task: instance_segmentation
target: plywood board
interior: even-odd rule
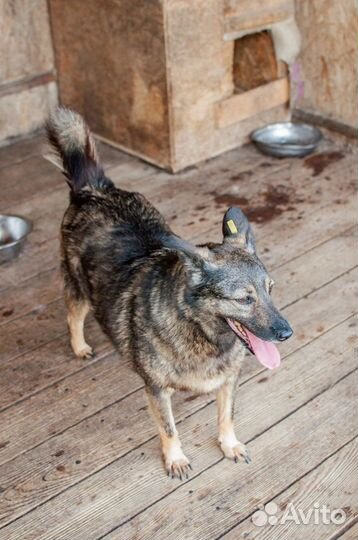
[[[226,100],[219,102],[216,106],[216,123],[219,128],[223,128],[231,125],[251,117],[280,105],[287,103],[289,98],[289,87],[287,79],[285,78],[261,86],[240,94],[234,95]]]

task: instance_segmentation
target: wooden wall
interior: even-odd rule
[[[47,4],[46,0],[0,0],[0,144],[15,136],[24,135],[40,127],[48,114],[49,107],[57,102],[57,86],[55,79],[54,59]]]
[[[302,50],[299,58],[300,76],[303,81],[303,97],[299,99],[297,105],[299,109],[329,118],[337,122],[357,128],[358,124],[358,56],[357,52],[358,16],[357,0],[297,0],[296,4],[296,17],[302,36]]]

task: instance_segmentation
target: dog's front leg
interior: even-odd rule
[[[244,460],[247,464],[251,461],[245,445],[236,438],[233,421],[234,415],[234,410],[235,390],[237,383],[237,377],[234,377],[227,380],[218,390],[216,398],[217,402],[219,441],[220,446],[226,458],[234,459],[236,463],[239,459]]]
[[[189,461],[184,454],[181,448],[181,444],[178,436],[172,411],[171,400],[172,390],[147,386],[146,389],[151,409],[159,431],[163,456],[165,467],[169,476],[181,478],[188,477],[189,469],[191,469]]]

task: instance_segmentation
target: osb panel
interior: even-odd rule
[[[22,78],[37,75],[52,70],[54,66],[53,52],[51,39],[47,6],[46,0],[0,0],[0,84],[18,80]]]
[[[238,90],[249,90],[269,82],[276,80],[278,77],[278,67],[272,37],[269,32],[261,32],[248,35],[234,41],[234,58],[233,75],[235,88]]]
[[[300,76],[303,81],[303,96],[296,104],[298,108],[322,115],[354,127],[358,126],[358,110],[357,106],[358,84],[357,44],[358,22],[357,4],[355,0],[346,0],[339,2],[332,0],[301,0],[296,3],[296,19],[302,35],[302,51],[299,57]]]
[[[169,129],[163,19],[161,0],[121,0],[101,2],[97,0],[70,0],[50,0],[50,6],[59,79],[60,96],[63,103],[72,107],[85,115],[92,129],[100,135],[164,165],[168,165],[170,161]]]
[[[6,139],[10,137],[27,134],[36,129],[42,127],[44,122],[48,116],[50,109],[57,104],[57,86],[54,81],[46,85],[38,86],[22,92],[6,95],[0,98],[0,144]]]

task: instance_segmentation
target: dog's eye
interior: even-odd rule
[[[246,295],[246,296],[237,300],[238,302],[239,303],[243,305],[247,305],[251,304],[255,302],[255,300],[252,296],[248,295]]]

